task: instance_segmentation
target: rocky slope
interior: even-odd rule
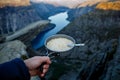
[[[31,23],[36,21],[41,20],[41,18],[36,11],[32,6],[28,6],[24,7],[25,6],[21,7],[8,7],[0,8],[1,13],[0,14],[0,27],[1,25],[0,30],[0,34],[2,34],[3,36],[4,33],[9,34],[11,34],[11,32],[14,32],[22,28]]]
[[[60,34],[66,34],[72,36],[76,41],[76,43],[85,43],[87,44],[83,47],[75,47],[72,51],[64,53],[65,54],[60,53],[61,57],[57,57],[56,64],[55,62],[52,66],[52,68],[49,73],[50,74],[54,74],[51,76],[52,75],[46,76],[51,80],[120,80],[119,67],[120,63],[119,62],[119,58],[120,52],[119,54],[120,32],[120,24],[119,19],[120,21],[120,16],[119,11],[113,10],[103,10],[95,9],[94,11],[87,14],[81,16],[77,18],[61,31]]]

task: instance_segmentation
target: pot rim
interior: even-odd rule
[[[54,51],[47,47],[47,42],[51,40],[51,39],[58,38],[66,38],[72,41],[74,45],[75,43],[75,39],[72,37],[68,35],[64,34],[56,34],[51,36],[46,39],[44,44],[47,49],[54,52],[65,52],[71,50],[74,46],[67,50],[61,51]]]

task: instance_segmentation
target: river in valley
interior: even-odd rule
[[[33,44],[32,44],[34,49],[37,49],[43,46],[44,44],[44,42],[46,39],[47,38],[50,36],[55,34],[61,30],[68,24],[71,23],[67,20],[68,16],[67,11],[66,12],[62,12],[58,14],[51,16],[48,18],[51,22],[49,23],[55,24],[55,28],[54,28],[51,30],[45,33],[42,37],[42,39],[41,37],[39,41],[38,38],[39,40],[39,36],[37,37],[37,41],[36,38],[33,42]],[[40,33],[39,35],[41,35]]]

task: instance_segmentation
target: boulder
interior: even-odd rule
[[[26,47],[21,41],[15,40],[16,41],[5,42],[7,43],[0,44],[0,63],[5,63],[3,62],[9,61],[15,58],[20,58],[24,59],[28,57],[27,54],[26,49],[25,51]]]

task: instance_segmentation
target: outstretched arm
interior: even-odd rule
[[[0,80],[30,80],[30,76],[40,75],[38,76],[43,77],[47,71],[51,62],[49,58],[50,57],[42,56],[44,57],[39,56],[35,56],[37,57],[34,57],[27,59],[24,61],[20,59],[17,58],[11,61],[1,64],[0,65]],[[40,72],[39,68],[42,63],[46,63],[43,67],[43,72]]]

